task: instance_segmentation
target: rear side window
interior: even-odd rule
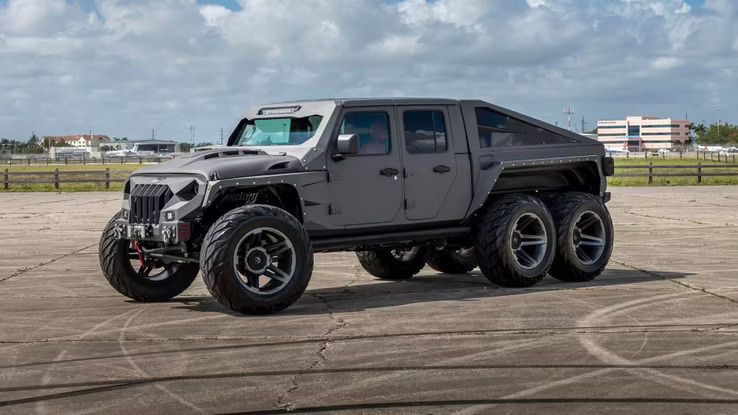
[[[384,154],[389,153],[390,149],[389,122],[387,113],[383,112],[352,112],[346,114],[340,128],[340,134],[357,134],[360,139],[360,147],[359,154]]]
[[[476,112],[480,145],[481,148],[494,147],[521,146],[554,144],[577,143],[577,140],[557,134],[548,130],[538,127],[487,108],[477,107]]]
[[[405,111],[403,115],[403,119],[405,143],[407,151],[412,154],[421,153],[439,153],[447,151],[447,141],[444,117],[442,111],[434,111],[423,110],[419,111]]]

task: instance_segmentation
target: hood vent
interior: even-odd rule
[[[208,159],[223,157],[235,156],[252,155],[267,155],[267,153],[261,150],[223,150],[219,151],[210,152],[204,155],[203,159],[207,160]]]

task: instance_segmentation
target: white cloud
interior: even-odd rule
[[[200,7],[200,14],[204,17],[205,21],[208,26],[217,26],[223,23],[227,17],[231,15],[232,11],[222,6],[218,5],[207,5]]]
[[[0,8],[0,87],[5,104],[0,119],[0,137],[24,137],[33,130],[41,134],[63,134],[93,130],[112,135],[146,138],[155,127],[161,137],[188,138],[188,125],[195,125],[198,138],[204,140],[219,136],[220,127],[230,128],[245,107],[258,102],[343,95],[428,95],[483,98],[550,121],[563,120],[560,107],[571,101],[589,121],[638,113],[662,115],[709,112],[717,103],[723,108],[738,107],[738,83],[733,68],[738,67],[738,27],[733,23],[738,16],[738,4],[728,0],[710,0],[703,8],[691,9],[681,0],[550,0],[405,0],[395,4],[377,0],[240,0],[243,11],[234,12],[217,5],[202,6],[194,0],[97,0],[95,10],[82,10],[76,0],[11,0]]]

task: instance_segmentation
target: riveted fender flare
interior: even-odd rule
[[[475,213],[484,206],[491,194],[495,191],[501,176],[507,172],[513,171],[518,172],[528,170],[543,169],[553,167],[579,165],[583,163],[595,164],[599,177],[599,183],[597,183],[597,187],[600,199],[606,196],[607,181],[603,173],[602,156],[598,155],[591,155],[589,156],[579,156],[526,160],[504,161],[496,164],[484,171],[480,175],[471,204],[464,218],[463,223],[467,223],[473,218]]]

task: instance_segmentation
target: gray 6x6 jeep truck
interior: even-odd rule
[[[467,273],[477,266],[489,281],[505,287],[530,287],[548,274],[563,281],[587,281],[601,274],[612,252],[613,229],[606,203],[606,176],[614,174],[613,159],[606,157],[603,145],[588,138],[483,101],[440,99],[332,99],[263,105],[248,112],[236,127],[225,147],[182,157],[134,172],[125,185],[122,209],[108,224],[100,240],[100,266],[111,285],[122,294],[140,301],[164,301],[183,292],[200,271],[211,294],[225,306],[240,313],[272,313],[288,307],[302,295],[311,277],[314,252],[355,251],[361,266],[377,278],[397,280],[410,278],[426,265],[443,273]]]

